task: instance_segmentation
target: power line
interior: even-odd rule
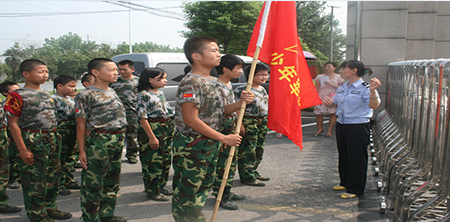
[[[106,3],[117,5],[123,7],[128,8],[139,11],[142,11],[153,15],[175,19],[183,21],[185,20],[182,15],[183,14],[173,12],[166,10],[158,9],[147,6],[131,3],[121,1],[117,2],[107,1],[103,1]],[[133,7],[130,5],[136,6],[138,7]],[[172,14],[173,15],[168,15],[168,14]]]
[[[126,12],[129,10],[112,10],[110,11],[96,11],[76,12],[55,12],[35,13],[0,13],[0,17],[27,17],[46,16],[52,16],[67,15],[71,15],[90,14],[94,14],[111,13]]]
[[[179,13],[174,12],[167,10],[166,10],[159,8],[155,8],[148,6],[138,4],[134,3],[130,3],[132,2],[128,3],[128,4],[144,8],[155,11],[164,13],[171,14],[175,16],[179,16],[182,17],[183,15]],[[124,4],[125,4],[128,2],[122,1],[118,1]]]

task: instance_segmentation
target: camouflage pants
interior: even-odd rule
[[[118,134],[103,134],[93,131],[86,137],[86,150],[88,170],[83,169],[81,177],[81,188],[80,192],[81,200],[82,217],[84,221],[100,221],[100,217],[109,217],[114,215],[117,194],[119,190],[121,166],[121,158],[125,136],[124,133]]]
[[[7,137],[6,128],[1,128],[0,131],[0,206],[5,205],[9,202],[9,197],[6,192],[7,186],[9,179],[9,167],[8,146],[8,142]]]
[[[38,221],[48,216],[46,212],[57,209],[57,204],[56,200],[59,189],[59,181],[61,174],[60,159],[60,154],[58,146],[60,138],[58,134],[53,132],[47,133],[33,133],[22,130],[22,134],[23,140],[26,146],[34,155],[34,164],[29,166],[20,158],[18,161],[23,192],[25,208],[27,213],[28,218],[32,221]]]
[[[190,222],[207,221],[201,211],[204,206],[206,200],[214,179],[218,153],[220,145],[220,142],[210,139],[205,139],[197,143],[191,147],[186,146],[201,136],[184,135],[182,134],[176,134],[174,139],[173,148],[173,166],[174,170],[172,206],[172,213],[176,222]]]
[[[218,192],[220,188],[222,182],[223,176],[225,173],[226,162],[227,162],[231,147],[226,145],[223,145],[221,150],[219,151],[215,179],[212,187],[213,189],[213,195],[217,197]],[[235,153],[233,154],[233,158],[230,169],[226,185],[223,193],[222,200],[229,199],[231,191],[232,185],[233,187],[234,176],[236,169],[236,161],[237,149],[235,149]],[[222,125],[224,129],[222,133],[226,135],[235,133],[236,121],[236,117],[231,117],[224,120]]]
[[[150,193],[154,195],[158,194],[162,188],[164,188],[167,184],[171,163],[171,151],[174,134],[174,123],[170,120],[165,122],[149,122],[151,128],[156,137],[159,141],[159,147],[155,150],[151,149],[148,142],[149,140],[147,135],[141,126],[139,130],[138,139],[140,147],[140,157],[142,169],[145,193]]]
[[[20,159],[20,156],[15,143],[9,131],[10,130],[7,130],[8,138],[10,138],[10,143],[8,148],[9,160],[10,181],[15,180],[18,182],[20,182],[20,178],[18,166],[18,159]]]
[[[267,125],[267,119],[259,119],[243,118],[243,124],[245,128],[245,135],[242,140],[241,144],[238,150],[238,156],[237,160],[238,164],[238,169],[241,182],[254,182],[259,174],[257,169],[263,158],[265,143],[266,138],[268,130]]]
[[[67,121],[59,124],[57,128],[57,131],[61,137],[60,149],[61,154],[60,158],[61,162],[61,166],[62,176],[60,180],[60,187],[64,186],[74,182],[74,175],[70,171],[74,166],[77,161],[77,157],[75,152],[77,151],[76,130],[75,122]]]
[[[127,115],[126,118],[128,123],[126,133],[125,132],[126,137],[126,141],[127,147],[125,156],[128,158],[133,157],[137,157],[138,151],[139,151],[137,138],[138,136],[138,132],[139,124],[136,116],[134,115]]]

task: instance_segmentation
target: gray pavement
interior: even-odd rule
[[[313,138],[311,134],[315,132],[314,115],[307,112],[302,115],[303,124],[304,147],[302,151],[284,136],[276,139],[274,132],[269,132],[264,159],[259,169],[260,173],[271,178],[266,187],[257,187],[245,186],[239,182],[239,176],[236,174],[233,192],[247,195],[248,199],[237,202],[240,208],[237,212],[220,209],[216,221],[246,222],[255,221],[269,222],[274,221],[302,222],[317,221],[335,222],[340,221],[361,221],[380,222],[389,221],[386,214],[379,214],[379,206],[380,196],[376,189],[376,177],[373,176],[372,165],[369,166],[368,181],[365,195],[355,199],[345,200],[339,197],[342,192],[334,191],[330,188],[338,184],[337,155],[335,137],[327,138],[323,136]],[[129,165],[123,157],[121,184],[116,210],[116,215],[125,216],[131,221],[156,221],[161,222],[174,221],[171,214],[171,201],[163,203],[147,200],[143,192],[142,178],[140,164]],[[70,196],[58,196],[59,209],[73,213],[73,218],[64,221],[81,221],[81,216],[79,191],[74,191]],[[11,199],[10,204],[23,208],[22,189],[17,190],[8,190]],[[0,215],[0,221],[28,221],[23,209],[21,213]],[[215,201],[211,195],[207,201],[203,211],[207,218],[211,217]],[[75,173],[78,182],[80,179],[80,168]],[[168,187],[171,188],[171,180]]]

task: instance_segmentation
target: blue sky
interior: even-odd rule
[[[114,47],[123,42],[129,42],[129,13],[126,8],[118,5],[99,1],[0,1],[0,55],[17,41],[22,46],[32,45],[41,46],[45,38],[52,37],[56,38],[69,32],[76,33],[86,40],[109,44]],[[184,39],[179,32],[186,29],[182,20],[159,16],[141,11],[131,11],[131,39],[132,43],[149,41],[154,43],[176,47],[182,47]],[[163,15],[171,15],[182,14],[181,5],[183,1],[130,1],[132,3],[169,11]],[[347,9],[345,1],[329,1],[328,4],[341,7],[334,10],[335,18],[340,20],[341,26],[345,35],[346,15]],[[48,16],[25,16],[21,14],[17,17],[6,17],[13,15],[19,15],[13,13],[44,13]],[[67,12],[71,13],[84,12],[100,12],[107,11],[109,13],[97,13],[56,15],[54,13]],[[327,8],[329,14],[331,9]]]

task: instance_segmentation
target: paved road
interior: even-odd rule
[[[245,186],[240,183],[237,174],[233,189],[235,193],[248,195],[248,199],[238,202],[240,209],[235,211],[220,210],[216,221],[223,222],[251,222],[256,221],[266,222],[279,221],[296,222],[319,221],[333,222],[344,221],[381,222],[388,221],[387,216],[379,213],[378,208],[380,197],[376,190],[372,169],[369,170],[368,182],[365,195],[356,199],[344,200],[339,197],[342,192],[333,191],[331,187],[338,184],[337,157],[335,138],[315,137],[310,136],[316,129],[313,115],[309,113],[303,113],[303,123],[304,147],[302,151],[286,138],[275,138],[275,133],[269,133],[263,162],[260,166],[260,173],[271,178],[266,187],[255,187]],[[151,221],[160,222],[173,221],[171,213],[171,202],[163,203],[147,200],[143,192],[142,178],[139,164],[133,165],[123,162],[122,169],[121,188],[116,209],[116,215],[126,216],[131,221],[136,222]],[[81,221],[81,212],[79,204],[79,191],[75,191],[71,195],[58,197],[59,209],[73,213],[73,218],[65,221]],[[10,204],[23,207],[22,190],[7,190],[11,198]],[[17,222],[28,221],[23,211],[17,214],[7,215],[0,215],[0,221],[13,221]],[[214,197],[209,197],[203,211],[209,219],[212,214],[215,201]],[[80,179],[80,170],[77,168],[76,179]]]

